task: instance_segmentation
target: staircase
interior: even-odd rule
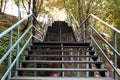
[[[20,62],[20,68],[17,68],[16,70],[18,74],[17,75],[17,76],[12,77],[11,80],[113,80],[112,78],[108,77],[107,72],[108,74],[108,70],[104,67],[101,56],[97,55],[97,53],[93,50],[93,46],[89,43],[84,42],[86,43],[77,42],[73,32],[72,27],[68,26],[64,21],[56,21],[51,25],[53,26],[49,26],[44,40],[43,42],[33,42],[31,46],[29,48],[27,52],[27,54],[25,54],[23,59]]]
[[[55,41],[59,42],[57,41],[62,42],[67,41],[68,42],[72,42],[77,40],[75,39],[73,31],[71,26],[68,26],[66,22],[65,24],[64,20],[63,22],[61,21],[57,21],[53,23],[51,27],[50,25],[48,28],[47,35],[44,41],[54,41],[55,43]]]

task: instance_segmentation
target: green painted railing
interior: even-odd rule
[[[81,41],[78,39],[80,39],[78,35],[80,30],[79,28],[80,26],[76,19],[75,18],[72,14],[67,14],[67,18],[66,22],[67,22],[69,26],[72,26],[75,36],[76,40],[79,41]],[[79,29],[79,30],[78,31],[78,29]]]
[[[118,56],[120,59],[120,52],[118,52],[117,45],[118,40],[117,39],[117,35],[119,35],[120,37],[120,30],[119,30],[105,22],[94,15],[92,14],[90,14],[88,18],[90,18],[90,22],[91,34],[91,40],[94,44],[95,42],[95,44],[101,52],[105,58],[111,66],[113,68],[114,72],[114,79],[117,80],[119,80],[116,78],[120,77],[120,73],[118,69],[117,64],[118,60],[117,62]],[[106,39],[106,38],[99,33],[95,28],[93,25],[94,25],[93,22],[94,21],[98,21],[104,25],[104,26],[108,28],[113,32],[113,36],[112,41],[113,43],[112,44],[107,40]],[[106,44],[113,53],[112,57],[113,55],[114,57],[113,60],[114,58],[113,62],[114,63],[112,63],[110,58],[109,58],[107,54],[104,50],[104,49],[100,47],[100,44],[96,41],[94,37],[93,33],[94,31],[96,35],[97,33],[97,35],[102,41],[102,43],[103,41],[105,45]],[[118,47],[120,47],[119,45]]]
[[[5,38],[7,35],[8,40],[9,40],[7,45],[5,46],[9,46],[8,50],[4,53],[1,54],[5,54],[1,56],[3,57],[0,57],[0,65],[2,65],[7,59],[8,63],[8,67],[4,73],[1,77],[1,80],[8,80],[6,79],[10,80],[10,79],[13,74],[11,74],[12,70],[12,68],[13,70],[15,66],[16,68],[20,66],[19,63],[16,62],[19,61],[20,57],[23,53],[28,45],[31,44],[32,40],[33,37],[38,40],[41,41],[42,41],[43,38],[45,34],[43,31],[45,31],[43,30],[48,28],[45,28],[40,31],[36,27],[32,22],[33,22],[33,18],[36,19],[34,15],[32,13],[28,15],[12,26],[10,27],[6,30],[0,34],[0,41],[4,40],[4,36]],[[27,19],[30,18],[30,21],[29,26],[25,31],[24,33],[20,34],[20,29],[21,24]],[[19,34],[15,34],[18,36],[20,37],[13,43],[13,36],[14,38],[13,34],[13,30],[14,32],[16,29],[16,33],[19,33]],[[34,36],[32,32],[33,30],[34,29],[39,32],[39,36],[42,38],[36,38],[35,35]],[[25,40],[24,44],[21,48],[20,45],[20,44],[23,40],[24,42],[24,37],[28,39],[26,40]],[[14,59],[12,55],[15,54],[16,54],[14,57]],[[17,49],[15,53],[15,50],[13,53],[13,49],[14,50]],[[44,25],[47,27],[47,26],[45,23]],[[14,75],[17,75],[17,71],[16,74]],[[40,24],[39,26],[41,26]],[[18,28],[19,26],[19,30]],[[0,46],[2,46],[1,44]],[[15,65],[16,63],[16,67]],[[12,60],[13,59],[15,60]]]
[[[80,39],[79,39],[81,35],[85,34],[85,39],[83,40],[87,41],[91,41],[91,45],[97,46],[95,47],[96,51],[98,51],[103,55],[106,60],[111,66],[114,71],[114,79],[117,80],[117,77],[120,77],[120,72],[118,70],[117,63],[117,61],[118,63],[117,58],[120,57],[120,54],[118,50],[117,51],[117,47],[120,47],[120,46],[117,46],[117,41],[118,43],[117,36],[118,34],[120,37],[120,31],[115,28],[92,14],[90,14],[83,23],[79,26],[76,20],[75,19],[74,17],[73,21],[70,17],[68,21],[71,21],[73,22],[70,22],[71,24],[75,29],[74,29],[75,31],[78,30],[76,36],[77,34],[78,41],[82,40]],[[6,45],[10,47],[8,49],[0,59],[0,65],[2,65],[5,61],[6,59],[8,62],[8,67],[7,69],[1,78],[1,80],[6,80],[8,76],[8,80],[10,79],[12,75],[11,72],[13,68],[19,59],[20,57],[23,53],[23,52],[27,46],[27,45],[31,44],[32,40],[32,36],[33,37],[37,39],[33,33],[32,34],[33,29],[36,29],[39,33],[41,38],[41,42],[44,37],[45,33],[44,33],[46,30],[48,25],[46,25],[46,28],[45,28],[40,31],[37,29],[35,25],[33,25],[33,18],[35,18],[36,17],[32,15],[34,14],[30,14],[28,15],[24,18],[6,30],[0,34],[0,40],[3,40],[1,39],[8,35],[8,37],[7,37],[9,41],[8,40],[8,45]],[[113,36],[112,40],[113,44],[112,44],[99,32],[98,31],[95,27],[98,22],[102,24],[106,27],[112,30],[110,31],[113,31]],[[16,35],[20,37],[14,42],[13,41],[13,32],[16,28],[21,27],[18,25],[20,25],[28,18],[30,18],[30,22],[31,21],[29,26],[25,32],[21,34],[18,34]],[[111,63],[111,57],[110,58],[104,50],[103,46],[101,46],[101,42],[108,46],[109,47],[110,51],[114,53],[114,55],[111,55],[114,56],[114,63],[115,64]],[[20,49],[20,46],[17,44],[21,44],[20,43],[26,35],[29,36],[24,44]],[[13,51],[15,48],[19,48],[17,52],[16,50],[16,56],[13,57],[15,57],[13,61],[12,59]],[[80,31],[80,27],[83,25],[87,26],[85,27],[84,31]],[[19,68],[19,64],[18,63],[16,67],[18,66]],[[20,30],[21,29],[16,30],[19,32]],[[94,22],[99,21],[96,23]],[[90,37],[90,39],[87,38]],[[40,40],[39,37],[38,40]],[[17,71],[16,74],[17,76]],[[88,74],[87,76],[89,76]],[[41,32],[42,31],[44,32]]]
[[[67,22],[71,24],[74,30],[75,33],[76,31],[76,34],[78,42],[79,42],[82,40],[80,39],[82,34],[83,35],[86,37],[83,39],[85,42],[91,42],[91,46],[92,45],[95,47],[96,51],[97,54],[99,52],[101,56],[103,56],[107,62],[112,68],[110,68],[114,70],[114,72],[109,72],[108,76],[109,75],[110,77],[111,73],[114,73],[114,75],[113,75],[115,80],[118,80],[118,76],[120,79],[120,72],[117,65],[118,65],[118,60],[117,62],[118,57],[120,60],[120,50],[117,49],[117,47],[120,47],[117,43],[120,42],[117,38],[117,36],[120,36],[120,30],[119,30],[105,22],[94,15],[92,14],[90,14],[83,22],[79,27],[77,20],[76,20],[73,15],[68,15],[68,19]],[[113,33],[113,37],[110,37],[111,41],[110,41],[106,39],[106,35],[103,34],[97,30],[96,26],[98,26],[98,24],[102,24],[101,25],[105,27],[103,28],[108,28],[108,30],[109,30]],[[107,50],[108,48],[110,52],[114,54],[111,56],[108,55],[107,52],[104,51]],[[80,29],[83,25],[85,26],[83,31],[80,30]],[[106,30],[106,34],[110,35],[109,34],[109,32],[108,34]],[[107,47],[103,47],[103,45],[105,46]],[[110,70],[109,67],[108,70]],[[99,27],[101,27],[100,25]],[[114,58],[111,58],[112,57]]]

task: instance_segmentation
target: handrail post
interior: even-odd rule
[[[86,77],[89,77],[89,71],[86,71]],[[89,63],[86,64],[86,69],[89,69]],[[86,57],[86,61],[89,61],[89,57]],[[89,56],[89,54],[90,53],[86,52],[86,56]]]
[[[18,0],[18,23],[20,20],[20,0]],[[19,39],[20,35],[20,24],[18,24],[17,37],[17,41]],[[15,55],[18,55],[20,46],[19,47],[19,42],[17,45],[17,52],[16,50],[17,54]],[[16,68],[20,67],[19,66],[19,59],[17,59],[16,64]],[[15,75],[17,76],[17,70]]]
[[[12,46],[12,31],[10,31],[9,34],[9,50]],[[12,59],[12,53],[11,55],[12,51],[11,51],[8,58],[8,69],[11,65]],[[8,75],[8,80],[10,80],[11,76],[11,70]]]
[[[90,41],[92,46],[92,34],[93,32],[91,27],[93,26],[93,22],[92,21],[93,18],[90,14]]]
[[[85,26],[85,22],[83,25],[84,34],[83,32],[83,42],[85,42],[86,36]]]
[[[28,14],[30,14],[31,4],[31,0],[28,0]],[[32,15],[29,17],[29,21],[30,25],[33,25],[33,15]],[[30,34],[32,37],[33,33],[32,34],[33,26],[30,31]],[[32,38],[30,41],[30,45],[32,42]]]
[[[30,24],[32,25],[31,32],[31,36],[33,36],[33,14],[30,18]],[[31,38],[30,45],[32,43],[32,39]]]
[[[114,30],[114,49],[118,50],[117,49],[117,40],[116,42],[117,38],[116,40],[116,34],[117,34]],[[117,55],[114,51],[114,65],[117,69]],[[117,80],[119,80],[117,78],[117,74],[114,70],[114,79]]]
[[[64,55],[64,51],[63,53],[64,47],[63,49],[63,44],[61,44],[61,45],[62,54],[61,52],[62,56],[65,56]],[[63,70],[61,73],[62,78],[63,77],[65,76],[65,72]],[[64,70],[65,67],[63,62],[61,66]],[[64,57],[63,57],[62,57],[62,61],[64,61]]]

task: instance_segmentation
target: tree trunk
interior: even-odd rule
[[[5,0],[5,3],[3,13],[4,13],[6,8],[7,0]]]
[[[0,13],[2,13],[2,9],[4,0],[1,0],[0,3]]]
[[[81,6],[81,2],[82,1],[78,0],[78,5],[79,9],[78,7],[79,11],[79,14],[80,20],[79,24],[82,24],[82,11]]]
[[[43,0],[41,0],[40,3],[38,10],[39,13],[43,4]]]
[[[30,9],[31,9],[30,5],[31,7],[31,0],[28,0],[28,12],[27,9],[26,10],[27,14],[30,14]],[[24,29],[23,27],[22,32],[24,32],[27,28],[29,25],[30,19],[28,17],[27,24],[26,22]],[[24,6],[25,9],[26,7],[25,6],[23,0],[22,1],[22,2]]]
[[[80,26],[82,24],[83,20],[83,13],[81,4],[81,0],[78,0],[78,5],[79,9],[78,7],[80,21],[79,24]],[[84,30],[84,25],[83,25],[79,28],[81,28],[81,32],[85,31]],[[81,39],[79,40],[83,40],[85,35],[83,34],[81,34]]]
[[[37,0],[33,0],[33,5],[32,3],[33,7],[32,10],[33,14],[36,18],[38,14],[37,12],[37,9],[36,4]],[[35,18],[33,16],[33,25],[35,26],[36,25]],[[33,27],[33,35],[35,35],[35,29]],[[34,37],[33,40],[34,42]]]

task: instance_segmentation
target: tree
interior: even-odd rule
[[[0,0],[0,13],[4,13],[6,6],[7,0]],[[3,11],[2,12],[2,10],[3,10]]]
[[[32,5],[33,6],[32,11],[33,15],[37,18],[37,17],[40,12],[41,7],[43,3],[43,0],[39,1],[41,0],[33,0]],[[34,17],[33,19],[33,25],[37,26],[36,25],[36,21]],[[35,29],[33,29],[33,35],[35,35]],[[40,1],[40,5],[38,4]],[[34,41],[34,38],[33,39]]]
[[[37,18],[37,17],[40,12],[41,8],[43,4],[43,0],[28,0],[28,3],[27,1],[28,5],[27,3],[28,7],[31,9],[32,8],[32,12],[36,18]],[[22,0],[22,3],[28,15],[30,12],[29,8],[28,11],[27,10],[27,6],[25,6],[25,2],[26,1]],[[29,19],[28,19],[26,24],[24,28],[23,27],[22,32],[24,32],[27,28],[29,24]],[[35,18],[33,18],[33,24],[36,25]],[[35,31],[33,29],[33,34],[35,34]],[[32,4],[32,7],[29,7],[31,6]]]
[[[0,3],[0,12],[2,12],[2,9],[4,0],[1,0]]]
[[[28,12],[27,9],[23,1],[23,0],[22,1],[23,5],[28,15],[29,13],[30,15],[30,11],[31,7],[30,8],[31,4],[31,0],[28,0],[27,4],[28,2]],[[29,24],[30,20],[29,17],[26,24],[22,30],[23,33],[27,28]]]

